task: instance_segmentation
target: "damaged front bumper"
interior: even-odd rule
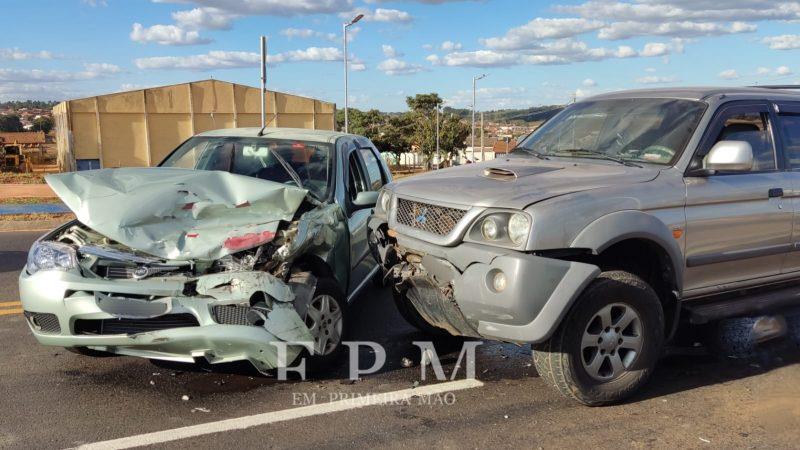
[[[19,279],[21,302],[33,334],[41,344],[65,347],[83,347],[116,354],[166,360],[190,362],[201,359],[216,363],[246,360],[262,371],[273,369],[281,363],[291,363],[304,348],[300,345],[287,345],[286,362],[278,361],[278,349],[274,342],[313,343],[313,338],[296,308],[295,289],[269,273],[261,272],[227,272],[185,279],[113,280],[83,277],[78,271],[47,270],[30,275],[24,270]],[[251,306],[252,299],[260,300],[260,308]]]
[[[391,243],[380,237],[372,240],[388,271],[387,276],[406,301],[410,302],[426,321],[453,334],[520,343],[537,343],[549,338],[582,290],[600,273],[600,269],[593,265],[542,257],[500,248],[468,243],[463,243],[454,247],[443,247],[398,234]],[[505,277],[504,289],[498,289],[494,282],[499,273]]]

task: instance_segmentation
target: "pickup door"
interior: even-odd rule
[[[750,172],[720,173],[706,177],[687,177],[686,236],[686,253],[685,290],[689,297],[693,290],[707,288],[726,290],[733,282],[756,285],[766,277],[780,274],[791,246],[793,211],[792,201],[788,197],[792,190],[790,175],[783,170],[785,165],[773,134],[773,117],[770,105],[765,102],[736,103],[722,106],[715,116],[696,154],[696,159],[702,159],[716,142],[724,140],[748,141],[753,148],[754,164]]]

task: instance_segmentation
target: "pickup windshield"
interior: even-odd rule
[[[185,142],[160,164],[161,167],[174,167],[201,170],[217,170],[306,188],[315,198],[322,200],[328,197],[330,170],[330,160],[333,150],[332,144],[325,143],[261,138],[215,137],[194,137]]]
[[[575,103],[568,107],[524,140],[513,153],[518,156],[551,156],[616,160],[620,162],[640,162],[666,165],[670,164],[681,154],[695,130],[706,108],[704,103],[689,100],[636,98],[636,99],[604,100]]]

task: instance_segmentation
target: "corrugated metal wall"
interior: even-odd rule
[[[213,129],[260,126],[260,90],[256,88],[215,80],[202,81],[99,96],[62,102],[53,108],[60,167],[68,171],[76,169],[76,160],[99,160],[100,166],[105,168],[155,165],[183,141],[195,134]],[[268,91],[266,98],[267,126],[333,130],[335,125],[335,104],[292,95]]]

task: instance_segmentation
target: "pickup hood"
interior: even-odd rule
[[[121,168],[67,173],[47,176],[46,181],[54,191],[75,214],[80,222],[109,238],[138,251],[169,260],[216,260],[223,256],[263,244],[274,238],[280,221],[291,221],[308,191],[278,183],[217,171],[204,171],[170,168]]]
[[[396,195],[458,205],[522,209],[534,203],[565,194],[587,190],[646,182],[654,179],[659,173],[658,169],[623,166],[612,163],[588,163],[583,160],[541,160],[533,158],[503,158],[476,164],[469,164],[427,173],[396,182],[393,189]]]

